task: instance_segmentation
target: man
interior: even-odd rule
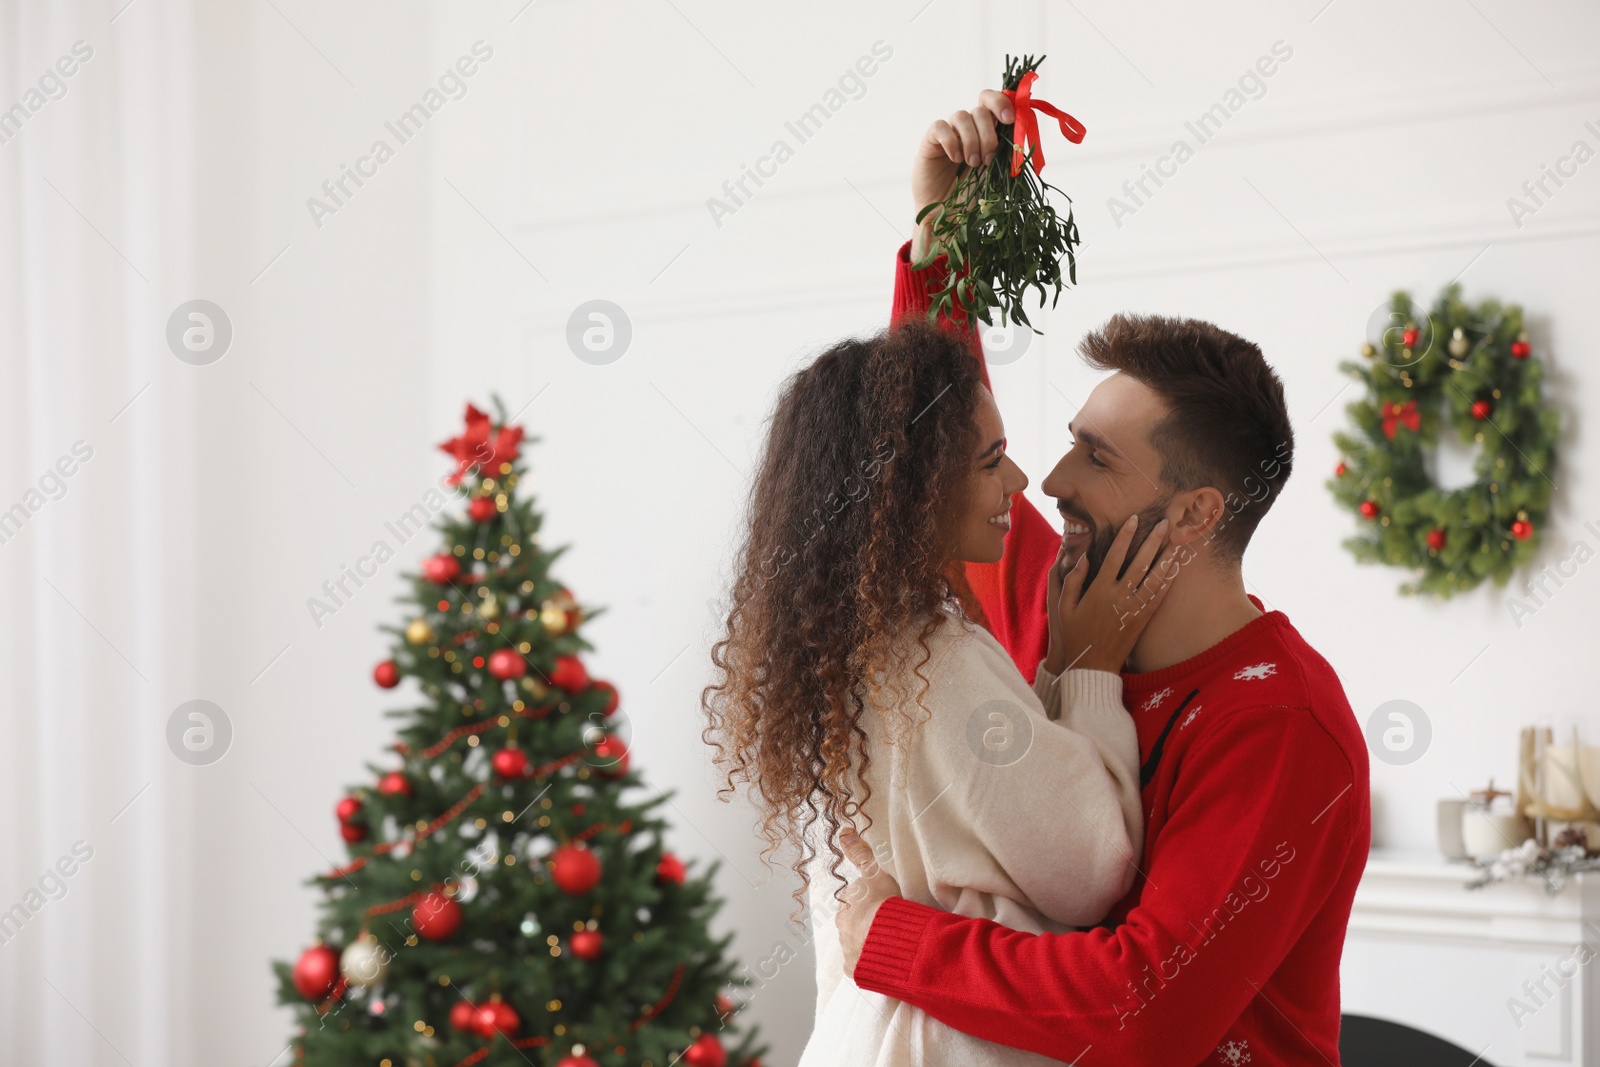
[[[990,626],[1027,675],[1046,653],[1048,574],[1085,556],[1097,569],[1120,522],[1137,512],[1142,533],[1167,518],[1166,576],[1172,583],[1123,670],[1124,701],[1139,733],[1146,844],[1135,885],[1099,928],[1064,934],[1029,934],[906,901],[862,840],[845,832],[847,853],[867,875],[852,884],[837,921],[847,968],[858,986],[905,1001],[970,1034],[1085,1066],[1338,1064],[1338,969],[1349,912],[1371,841],[1365,744],[1336,674],[1278,611],[1266,612],[1242,585],[1241,553],[1291,470],[1292,438],[1280,384],[1255,345],[1203,321],[1116,316],[1081,345],[1090,365],[1115,372],[1096,388],[1069,424],[1077,440],[1042,484],[1064,517],[1064,539],[1023,498],[1017,501],[1002,563],[968,571]],[[986,90],[975,109],[932,124],[919,149],[912,180],[916,207],[945,198],[961,162],[984,163],[996,149],[995,123],[1013,121],[1008,99]],[[944,256],[919,273],[906,255],[921,257],[931,238],[926,226],[899,251],[894,316],[926,313],[928,288],[949,268]],[[958,312],[947,328],[971,331]]]

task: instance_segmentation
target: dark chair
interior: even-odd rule
[[[1340,1056],[1342,1067],[1494,1067],[1491,1063],[1474,1053],[1433,1035],[1394,1022],[1357,1015],[1343,1015],[1340,1036]]]

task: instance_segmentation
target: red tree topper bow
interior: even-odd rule
[[[1036,175],[1041,172],[1045,162],[1040,140],[1036,111],[1042,111],[1057,119],[1062,135],[1073,144],[1081,143],[1087,129],[1075,118],[1042,99],[1036,100],[1031,97],[1031,90],[1038,75],[1036,71],[1030,71],[1021,78],[1017,89],[1002,90],[1013,103],[1015,112],[1013,139],[1014,148],[1010,172],[1013,178],[1019,173],[1023,165],[1025,145],[1031,147],[1031,164]]]
[[[1413,399],[1400,404],[1389,401],[1385,402],[1381,410],[1383,430],[1387,438],[1391,440],[1395,437],[1398,427],[1403,424],[1406,428],[1414,432],[1419,430],[1420,422],[1417,401]]]
[[[480,466],[492,475],[498,475],[500,464],[516,462],[524,432],[521,427],[501,427],[491,434],[491,420],[489,415],[468,402],[465,415],[466,425],[464,433],[440,445],[439,449],[456,458],[457,468],[447,480],[449,484],[456,485],[476,466]]]

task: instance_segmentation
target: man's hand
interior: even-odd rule
[[[946,119],[936,120],[931,124],[917,149],[912,172],[912,193],[914,214],[929,204],[944,201],[955,184],[962,163],[975,167],[988,162],[999,146],[995,125],[1014,122],[1014,113],[1010,99],[1000,90],[985,90],[980,93],[978,104],[971,110],[958,110]],[[930,246],[933,214],[929,214],[914,236],[910,255],[913,262],[923,257]]]
[[[897,881],[880,866],[872,850],[851,827],[844,827],[840,834],[840,844],[846,858],[865,874],[846,885],[842,895],[843,900],[836,916],[836,923],[843,951],[845,973],[853,979],[855,968],[877,910],[884,900],[901,894]]]

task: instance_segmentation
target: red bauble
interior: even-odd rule
[[[502,1001],[496,1000],[476,1006],[472,1030],[485,1038],[493,1037],[497,1031],[509,1037],[514,1036],[520,1027],[520,1018],[509,1005]]]
[[[451,1007],[449,1015],[449,1022],[454,1029],[464,1032],[477,1033],[476,1025],[477,1007],[469,1001],[463,999],[458,1001]]]
[[[575,844],[566,844],[555,850],[551,858],[551,876],[559,888],[570,895],[580,895],[589,891],[599,882],[601,875],[601,863],[597,856],[588,848]]]
[[[522,777],[527,770],[528,762],[526,755],[518,748],[505,748],[496,752],[491,759],[492,766],[496,774],[504,779],[517,779]]]
[[[564,1057],[557,1063],[556,1067],[599,1067],[598,1063],[587,1055],[579,1054],[573,1054]]]
[[[397,686],[400,680],[399,669],[393,660],[385,660],[375,666],[373,672],[373,678],[377,685],[384,688],[393,688]]]
[[[629,752],[626,744],[614,735],[608,734],[594,746],[594,753],[597,760],[597,771],[607,777],[621,777],[627,773],[629,766]]]
[[[298,992],[309,1001],[320,1001],[326,998],[333,989],[340,973],[339,954],[329,947],[319,943],[304,951],[299,957],[292,970],[292,980]]]
[[[664,852],[656,867],[656,877],[658,882],[662,884],[683,885],[686,877],[686,868],[684,863],[671,852]]]
[[[692,1067],[725,1067],[727,1060],[726,1052],[718,1039],[713,1034],[703,1034],[685,1050],[682,1058],[684,1063]]]
[[[575,957],[587,961],[593,961],[600,957],[603,947],[603,935],[597,930],[582,930],[574,933],[569,940],[569,950]]]
[[[608,716],[617,709],[619,702],[619,693],[610,682],[600,681],[594,683],[592,688],[603,693],[607,696],[607,702],[601,713]]]
[[[1402,340],[1404,347],[1409,348],[1414,347],[1420,336],[1419,330],[1413,326],[1409,326],[1402,332]]]
[[[1513,522],[1511,526],[1511,531],[1514,537],[1518,540],[1526,541],[1532,537],[1534,532],[1534,525],[1529,521],[1520,519]]]
[[[565,655],[557,658],[549,677],[552,684],[570,692],[577,692],[585,688],[589,683],[588,673],[578,657],[571,655]]]
[[[455,580],[461,573],[460,562],[452,555],[442,553],[424,560],[422,564],[423,576],[429,581],[441,584],[447,584]]]
[[[1531,353],[1531,345],[1525,340],[1518,339],[1510,347],[1511,355],[1516,359],[1526,359]]]
[[[1367,500],[1361,503],[1359,509],[1362,516],[1370,520],[1376,518],[1380,510],[1379,506],[1375,501]]]
[[[341,823],[340,833],[343,840],[349,843],[360,842],[366,838],[369,829],[364,823]]]
[[[468,513],[473,521],[480,523],[490,520],[497,512],[497,506],[492,498],[484,496],[473,497],[468,506]]]
[[[363,807],[361,800],[355,797],[348,796],[341,799],[336,806],[336,815],[341,822],[347,823],[354,819],[361,814]]]
[[[418,901],[412,911],[413,925],[419,935],[429,940],[438,941],[447,939],[459,929],[465,916],[459,903],[437,892],[429,892]]]
[[[406,775],[398,771],[394,771],[386,774],[380,779],[377,785],[378,792],[385,795],[400,795],[411,796],[413,791],[412,786]]]
[[[715,1004],[716,1010],[719,1016],[725,1019],[735,1013],[737,1006],[735,1002],[724,993],[718,993],[715,999]]]
[[[493,677],[502,680],[513,680],[523,677],[527,670],[527,664],[523,657],[514,648],[501,648],[492,653],[488,659],[488,670]]]
[[[1480,421],[1488,419],[1493,409],[1493,405],[1487,400],[1478,400],[1473,403],[1471,407],[1471,413],[1474,418]]]
[[[1335,466],[1335,476],[1342,476],[1347,472],[1347,465],[1342,461]]]
[[[1446,531],[1440,528],[1434,528],[1427,533],[1426,538],[1427,547],[1432,550],[1437,551],[1441,550],[1445,547],[1447,540]]]

